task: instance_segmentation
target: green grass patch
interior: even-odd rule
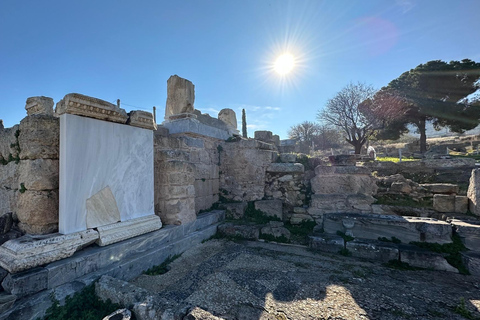
[[[453,266],[458,269],[461,274],[469,274],[468,269],[464,266],[463,260],[460,253],[468,250],[464,245],[458,235],[454,234],[452,237],[452,243],[443,244],[424,242],[410,242],[410,244],[426,249],[430,251],[447,255],[445,258],[449,264]]]
[[[144,274],[153,276],[157,275],[161,275],[166,273],[170,270],[169,265],[171,263],[180,257],[183,254],[175,254],[177,255],[170,256],[163,262],[160,265],[154,266],[145,271]]]
[[[476,320],[480,319],[480,318],[473,315],[470,310],[468,310],[467,306],[466,308],[465,299],[462,297],[459,302],[455,307],[453,310],[456,313],[462,316],[467,319]]]
[[[108,300],[105,302],[99,299],[95,292],[94,284],[91,284],[72,296],[68,296],[65,300],[65,304],[61,307],[59,301],[52,297],[52,306],[46,310],[44,320],[61,320],[66,319],[89,320],[96,320],[101,319],[119,309],[123,307]]]
[[[259,238],[269,242],[287,243],[290,243],[290,240],[284,236],[276,237],[272,235],[268,234],[264,234],[260,233]]]
[[[258,224],[265,224],[269,222],[270,221],[281,221],[281,219],[277,217],[273,216],[267,216],[263,211],[256,209],[255,210],[254,201],[249,201],[244,216],[246,221],[251,222]]]
[[[401,240],[395,237],[391,237],[391,239],[385,238],[387,237],[379,237],[378,240],[384,242],[388,242],[398,244],[402,243],[401,242]]]
[[[400,162],[400,159],[397,157],[377,157],[376,159],[377,161],[386,162],[388,161],[398,163],[396,162]],[[420,159],[415,159],[411,157],[402,157],[402,162],[411,161],[420,161]]]
[[[405,195],[391,194],[379,196],[376,197],[376,204],[411,207],[420,208],[433,208],[433,199],[424,199],[419,201],[415,201],[410,197]]]

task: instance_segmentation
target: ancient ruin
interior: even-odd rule
[[[420,249],[415,243],[449,244],[457,236],[469,251],[458,253],[467,271],[475,275],[480,275],[479,174],[472,159],[430,159],[409,163],[389,163],[347,155],[330,156],[329,161],[291,152],[292,144],[281,140],[270,131],[256,131],[254,139],[240,137],[235,110],[222,109],[216,118],[195,109],[194,83],[175,75],[168,79],[165,118],[161,124],[156,124],[152,113],[138,110],[128,113],[118,105],[76,93],[66,94],[53,111],[53,99],[46,97],[30,97],[26,102],[27,116],[12,128],[0,128],[0,278],[4,303],[0,305],[0,319],[36,318],[44,315],[52,294],[61,299],[102,278],[102,282],[129,281],[148,269],[218,233],[224,236],[255,240],[286,242],[297,240],[317,251],[348,253],[352,256],[384,262],[397,261],[413,266],[458,273],[459,269],[448,262],[444,254]],[[309,226],[309,237],[299,239],[293,230]],[[417,180],[419,174],[445,178],[442,182]],[[420,204],[429,203],[429,207],[401,205],[404,199]],[[398,203],[389,203],[384,200],[393,199]]]

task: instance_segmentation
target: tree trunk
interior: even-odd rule
[[[355,148],[355,154],[359,154],[361,153],[361,149],[363,144],[359,141],[358,140],[354,146]]]
[[[420,134],[420,153],[422,153],[422,154],[426,152],[426,122],[425,118],[423,118],[419,121],[418,125],[418,129]]]

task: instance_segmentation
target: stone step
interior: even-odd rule
[[[458,234],[462,240],[465,246],[470,250],[476,251],[480,251],[480,221],[476,220],[468,220],[452,219],[450,222],[456,230],[456,234]]]
[[[384,237],[390,239],[394,237],[400,240],[404,243],[408,243],[414,241],[444,243],[451,243],[452,229],[451,225],[446,222],[431,218],[427,218],[404,216],[369,214],[347,213],[332,213],[324,215],[323,227],[325,232],[329,234],[335,234],[339,231],[350,235],[357,238],[376,240],[380,237]]]
[[[449,264],[442,254],[437,253],[411,245],[386,242],[368,239],[355,239],[345,243],[343,237],[326,234],[309,235],[309,248],[313,250],[332,253],[336,253],[343,249],[347,249],[346,253],[351,256],[356,258],[360,258],[377,261],[385,263],[392,260],[396,260],[407,263],[411,266],[428,269],[453,272],[458,273],[457,269]]]
[[[50,293],[55,292],[61,292],[68,289],[70,294],[97,280],[103,275],[111,276],[123,280],[130,280],[149,268],[162,263],[166,258],[183,252],[192,246],[212,236],[216,233],[218,223],[224,219],[224,211],[217,210],[197,216],[197,221],[178,226],[166,226],[159,230],[107,246],[101,247],[95,245],[77,252],[71,257],[23,272],[7,275],[2,284],[6,293],[15,293],[19,299],[10,310],[0,314],[0,319],[25,319],[24,314],[32,314],[32,318],[41,317],[43,312],[51,305]]]

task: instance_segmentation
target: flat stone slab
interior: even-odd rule
[[[384,242],[372,240],[360,239],[356,239],[352,241],[346,242],[346,249],[350,252],[353,257],[368,259],[377,261],[386,262],[399,259],[399,249],[395,245]]]
[[[476,251],[480,251],[480,221],[472,220],[466,220],[452,219],[451,224],[456,228],[456,232],[462,239],[464,244],[469,250]]]
[[[99,236],[97,243],[100,246],[104,246],[138,236],[147,233],[160,229],[162,227],[162,223],[159,216],[154,215],[143,217],[113,224],[101,226],[97,228]]]
[[[316,167],[315,168],[315,174],[318,175],[327,175],[346,174],[367,175],[371,175],[371,170],[369,168],[365,167],[352,165],[348,166],[326,166],[320,165]]]
[[[22,237],[5,242],[0,248],[0,266],[7,270],[11,273],[15,273],[69,257],[73,255],[78,250],[95,242],[99,236],[98,232],[92,229],[66,235],[58,234],[40,235],[26,235]]]
[[[451,266],[441,254],[437,253],[427,250],[411,245],[399,244],[400,257],[400,261],[407,263],[412,266],[421,268],[458,273],[458,271],[455,267]]]
[[[324,229],[326,233],[333,234],[339,231],[352,234],[354,238],[359,238],[376,240],[380,237],[384,237],[388,238],[395,237],[405,243],[416,241],[434,242],[442,244],[445,243],[451,243],[452,229],[449,223],[430,218],[424,218],[401,216],[386,215],[345,213],[331,213],[324,216]]]
[[[272,173],[302,173],[304,172],[304,168],[303,164],[297,163],[273,163],[268,166],[266,171]]]
[[[309,240],[309,249],[316,250],[326,252],[337,253],[344,248],[344,244],[345,244],[344,240],[341,236],[335,235],[322,234],[318,235],[308,236]]]
[[[425,188],[428,192],[440,194],[458,194],[459,190],[459,189],[458,185],[454,184],[440,183],[433,183],[431,184],[420,184],[420,188],[421,187]]]

